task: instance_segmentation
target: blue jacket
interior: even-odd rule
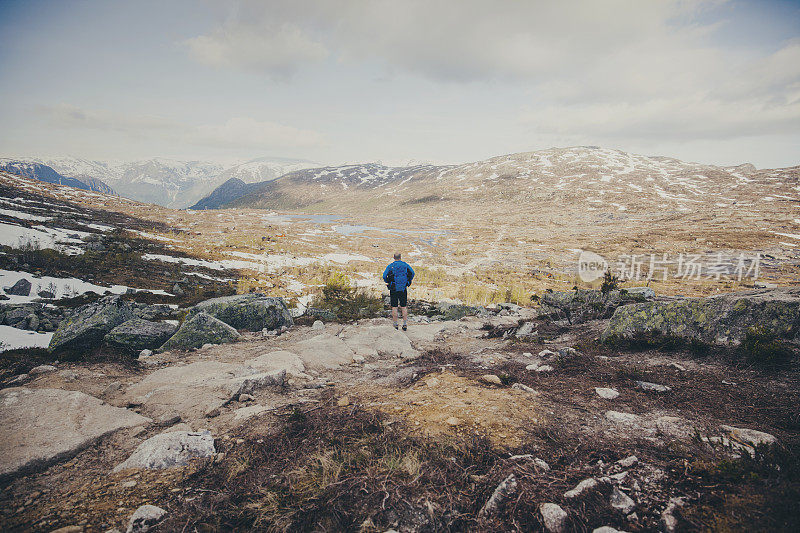
[[[400,260],[396,260],[387,266],[383,274],[383,280],[390,285],[390,290],[403,291],[411,284],[415,274],[411,266]]]

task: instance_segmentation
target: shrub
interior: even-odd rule
[[[600,289],[602,294],[606,295],[619,287],[619,277],[615,275],[609,270],[607,270],[604,275],[603,281]]]
[[[369,318],[378,316],[383,308],[382,299],[373,295],[364,289],[360,289],[353,287],[348,277],[340,272],[334,272],[328,277],[323,285],[321,293],[314,298],[312,307],[332,312],[340,320],[353,320],[361,318]]]
[[[787,363],[792,359],[794,352],[786,343],[772,334],[762,327],[751,327],[747,331],[740,347],[748,361],[755,365],[767,367],[781,366]]]

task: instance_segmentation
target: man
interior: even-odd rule
[[[401,309],[403,320],[402,330],[407,332],[407,320],[408,316],[407,307],[407,288],[411,283],[415,274],[411,266],[401,260],[401,253],[394,253],[394,261],[387,266],[383,274],[383,279],[387,284],[390,291],[390,297],[394,329],[398,329],[398,304]]]

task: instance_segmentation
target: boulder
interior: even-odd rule
[[[13,286],[5,288],[5,292],[10,295],[25,296],[29,296],[30,294],[32,285],[31,282],[23,278],[16,282]]]
[[[149,531],[162,520],[167,513],[165,510],[153,505],[146,504],[138,507],[129,520],[126,533],[145,533]]]
[[[142,442],[128,459],[114,468],[113,472],[118,472],[125,469],[146,469],[157,470],[186,465],[191,459],[212,456],[216,453],[213,436],[208,430],[200,432],[171,431],[158,434]]]
[[[206,313],[237,329],[255,331],[280,329],[284,326],[289,327],[293,325],[293,320],[283,299],[279,297],[268,297],[262,294],[255,293],[251,294],[236,295],[211,299],[198,304],[190,310],[187,319],[201,313]]]
[[[130,305],[122,300],[119,296],[111,296],[102,298],[95,302],[79,307],[67,318],[60,323],[51,340],[49,347],[49,351],[75,351],[89,349],[100,344],[106,334],[115,327],[132,318],[133,314]]]
[[[115,327],[104,337],[104,341],[113,346],[133,351],[140,351],[144,349],[155,349],[164,344],[177,330],[177,326],[166,322],[158,322],[150,321],[139,318],[133,318]]]
[[[563,533],[568,530],[567,523],[568,514],[557,504],[553,503],[545,503],[540,505],[539,509],[545,530],[551,533]]]
[[[800,340],[800,288],[782,288],[734,293],[704,298],[690,298],[668,301],[656,301],[622,306],[615,311],[608,326],[601,336],[601,340],[608,343],[635,343],[667,340],[682,341],[696,341],[707,345],[726,346],[738,346],[750,331],[757,330],[769,336],[797,344]]]
[[[23,387],[16,387],[0,391],[0,425],[3,429],[3,444],[0,448],[0,478],[40,469],[59,461],[68,459],[106,435],[123,428],[133,427],[147,423],[151,420],[126,409],[111,406],[98,399],[78,391],[68,391],[57,389],[31,389]]]
[[[646,300],[645,295],[638,293],[630,293],[624,289],[614,290],[604,294],[600,290],[586,289],[580,289],[569,291],[557,291],[545,292],[540,299],[540,314],[554,319],[566,319],[571,323],[579,323],[594,319],[606,318],[611,317],[617,307],[635,302],[642,302]]]
[[[239,333],[234,328],[210,315],[201,312],[193,315],[185,320],[181,327],[158,350],[163,351],[177,349],[199,348],[208,343],[213,344],[222,344],[236,341],[239,337]]]

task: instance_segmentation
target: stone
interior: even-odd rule
[[[175,333],[158,350],[163,351],[181,349],[199,348],[207,343],[218,344],[230,343],[239,339],[240,335],[233,327],[205,313],[200,312],[193,315],[185,321]]]
[[[153,350],[148,349],[144,349],[140,351],[139,355],[139,359],[150,357],[154,354]]]
[[[78,379],[78,374],[72,370],[66,369],[67,370],[63,370],[58,373],[60,377],[66,381],[74,381]]]
[[[68,459],[95,443],[100,438],[121,429],[144,425],[152,420],[129,410],[108,405],[98,399],[78,391],[68,391],[57,389],[29,389],[22,386],[0,390],[0,425],[3,429],[4,445],[0,447],[0,478],[38,470],[60,461]]]
[[[212,457],[216,452],[214,445],[214,439],[208,430],[200,432],[184,432],[180,431],[164,432],[154,436],[142,442],[128,459],[114,468],[113,472],[118,472],[127,469],[144,469],[157,470],[186,465],[191,459],[206,457]]]
[[[558,349],[558,357],[560,361],[565,361],[576,357],[581,354],[575,349],[571,347],[563,347]]]
[[[26,383],[32,379],[32,376],[26,373],[17,375],[8,382],[8,386],[17,386]]]
[[[344,407],[349,406],[351,402],[349,396],[341,396],[337,402],[338,407]]]
[[[554,370],[554,367],[553,367],[549,365],[540,365],[542,366],[538,366],[535,370],[537,372],[550,372]]]
[[[237,401],[241,403],[255,400],[254,396],[250,394],[240,394]]]
[[[547,359],[556,357],[558,354],[554,351],[547,349],[546,349],[539,351],[538,356],[543,359]]]
[[[80,525],[71,525],[69,526],[65,526],[51,531],[50,533],[81,533],[84,531],[84,527]]]
[[[480,511],[478,516],[487,517],[495,514],[506,501],[517,492],[518,483],[514,474],[511,474],[498,485]]]
[[[315,320],[311,328],[312,330],[317,331],[321,331],[325,329],[325,327],[324,323],[320,320]]]
[[[180,297],[185,295],[185,292],[180,285],[181,284],[175,283],[173,286],[172,291],[174,295]]]
[[[235,295],[211,299],[200,303],[190,309],[187,319],[199,313],[206,313],[236,329],[255,331],[280,329],[285,326],[289,327],[293,325],[293,321],[289,311],[283,299],[279,297],[271,297],[258,293]]]
[[[597,528],[596,528],[591,532],[594,533],[626,533],[626,532],[619,530],[616,529],[610,526],[602,526]]]
[[[146,533],[161,521],[167,514],[165,510],[153,505],[143,505],[138,507],[131,517],[130,517],[126,533]]]
[[[445,420],[445,423],[450,426],[453,427],[459,426],[461,424],[461,420],[455,416],[451,416]]]
[[[144,349],[156,349],[165,343],[177,331],[177,326],[166,322],[160,322],[150,321],[139,318],[132,318],[115,327],[105,335],[104,340],[107,344],[130,351],[139,352]]]
[[[641,422],[642,418],[641,416],[633,414],[614,411],[607,411],[605,414],[606,418],[610,421],[617,424],[628,425],[637,425]]]
[[[592,478],[588,478],[581,481],[572,489],[564,493],[564,498],[568,499],[572,499],[582,497],[598,488],[600,484],[596,479]]]
[[[677,509],[685,505],[685,501],[683,498],[673,497],[669,501],[667,506],[661,514],[660,521],[660,529],[665,533],[674,533],[677,531],[678,523],[678,519],[674,514]]]
[[[677,439],[683,440],[687,440],[693,437],[698,432],[694,424],[684,418],[672,416],[660,416],[655,422],[657,430],[663,435]]]
[[[612,388],[608,388],[596,387],[595,391],[597,395],[604,399],[611,400],[615,399],[619,397],[619,393],[616,389]]]
[[[624,468],[630,468],[638,464],[638,458],[634,455],[621,459],[616,462],[619,465]]]
[[[657,392],[661,393],[671,391],[671,389],[669,386],[653,383],[641,381],[635,381],[636,387],[648,392]]]
[[[109,396],[122,389],[122,383],[118,381],[114,381],[109,384],[102,392],[102,396]]]
[[[503,384],[502,380],[496,375],[492,374],[485,374],[480,377],[480,381],[481,381],[487,384],[502,386]]]
[[[239,423],[243,422],[268,410],[268,408],[262,405],[257,405],[257,404],[240,408],[233,411],[233,419],[235,423]]]
[[[613,487],[609,502],[612,507],[627,515],[635,509],[636,505],[634,501],[626,494],[616,487]]]
[[[517,329],[515,335],[518,338],[523,339],[527,339],[536,335],[538,333],[535,329],[535,323],[531,321],[532,322],[526,322]]]
[[[740,428],[727,425],[723,425],[719,428],[728,433],[728,436],[733,440],[750,447],[754,448],[763,445],[774,445],[778,443],[777,438],[771,434],[750,429]]]
[[[31,369],[28,373],[32,376],[34,376],[51,372],[57,370],[56,366],[50,365],[40,365]]]
[[[518,390],[531,394],[536,395],[540,394],[536,390],[524,384],[517,382],[512,385],[512,389]]]
[[[800,343],[800,288],[766,289],[726,294],[702,298],[685,298],[676,300],[639,303],[618,307],[600,338],[604,342],[612,344],[661,342],[667,340],[686,342],[690,341],[713,346],[738,346],[753,328],[762,331],[765,335],[797,344]]]
[[[286,370],[275,370],[275,371],[253,374],[235,378],[231,381],[231,385],[236,389],[232,395],[232,399],[237,398],[245,393],[251,395],[256,391],[272,387],[283,387],[286,381]]]
[[[539,508],[545,530],[551,533],[564,533],[568,530],[567,523],[568,515],[560,506],[554,503],[542,503]]]
[[[53,351],[62,351],[77,352],[99,346],[105,335],[115,327],[132,318],[133,314],[130,305],[118,296],[107,296],[95,302],[79,307],[60,323],[52,338],[48,350]]]
[[[31,282],[24,278],[22,278],[16,282],[13,286],[5,288],[6,294],[20,296],[29,296],[32,286]]]

